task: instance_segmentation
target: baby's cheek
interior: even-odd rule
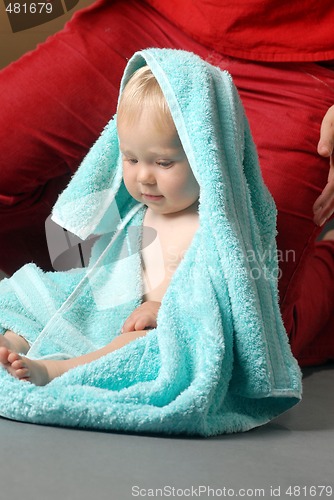
[[[130,175],[124,175],[123,173],[123,181],[126,188],[130,195],[139,201],[138,198],[140,195],[140,194],[137,187],[135,182]]]

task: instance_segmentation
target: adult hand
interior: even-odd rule
[[[329,158],[329,172],[327,184],[319,197],[318,197],[313,206],[314,222],[319,225],[323,225],[326,221],[334,212],[334,106],[330,106],[322,121],[320,134],[320,138],[317,149],[319,154],[324,157]]]
[[[156,301],[147,301],[142,304],[137,308],[133,312],[127,319],[123,325],[121,333],[127,333],[131,331],[143,330],[148,328],[152,329],[157,326],[157,317],[158,313],[161,303]]]

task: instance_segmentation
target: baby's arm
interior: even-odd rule
[[[155,328],[157,325],[157,317],[158,313],[161,303],[156,301],[147,301],[142,304],[137,308],[133,312],[127,319],[123,325],[121,333],[123,334],[128,332]]]

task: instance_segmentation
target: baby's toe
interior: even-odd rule
[[[23,358],[18,358],[20,359],[15,359],[11,364],[11,365],[14,370],[18,370],[24,368],[26,368],[26,366],[22,359]]]
[[[15,352],[10,352],[10,354],[8,356],[8,361],[11,365],[12,364],[16,361],[20,359],[21,359],[19,355]]]
[[[4,365],[8,364],[8,358],[10,354],[10,351],[5,347],[0,347],[0,363],[2,363]]]
[[[22,368],[15,370],[15,374],[16,378],[20,379],[24,379],[24,380],[29,378],[29,370],[26,368]]]

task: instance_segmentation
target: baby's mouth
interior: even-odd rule
[[[147,199],[152,200],[158,200],[164,197],[161,195],[154,195],[147,193],[142,193],[142,196]]]

